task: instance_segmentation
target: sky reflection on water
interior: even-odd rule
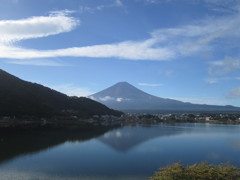
[[[187,124],[175,124],[147,126],[126,127],[109,131],[103,131],[102,134],[85,136],[82,138],[82,134],[76,135],[72,138],[58,140],[56,135],[54,138],[57,142],[49,141],[49,144],[45,144],[45,149],[30,151],[20,152],[0,162],[0,179],[14,179],[14,177],[22,177],[22,179],[67,179],[74,180],[79,178],[89,180],[100,179],[146,179],[150,176],[160,167],[176,162],[180,161],[185,164],[192,164],[198,162],[207,161],[211,163],[219,163],[228,161],[235,165],[240,166],[240,159],[238,158],[240,151],[240,125],[193,124],[185,123]],[[37,143],[44,142],[48,136],[43,136]],[[19,149],[20,144],[15,144],[15,149]],[[32,143],[32,140],[26,138],[25,141]],[[18,137],[14,138],[18,143]],[[14,147],[13,141],[10,147]],[[5,150],[5,155],[9,156]]]

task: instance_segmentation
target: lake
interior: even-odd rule
[[[146,179],[161,167],[168,165],[175,162],[181,162],[186,165],[198,162],[207,161],[211,163],[219,163],[228,161],[232,164],[240,167],[240,125],[227,125],[200,123],[178,123],[174,124],[142,125],[132,126],[128,126],[116,129],[99,128],[98,130],[86,131],[51,131],[47,130],[41,131],[24,131],[1,133],[0,140],[0,180],[14,179],[23,180],[75,180],[79,179],[84,180],[137,180]]]

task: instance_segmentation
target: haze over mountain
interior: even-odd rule
[[[0,69],[0,116],[29,116],[46,117],[50,117],[56,115],[64,115],[75,114],[83,117],[93,115],[101,115],[106,114],[117,115],[122,114],[118,111],[112,110],[101,104],[97,102],[87,98],[81,97],[70,97],[66,95],[49,88],[43,86],[39,84],[28,82],[20,79]]]
[[[217,106],[213,105],[197,104],[187,103],[172,99],[157,97],[144,92],[138,89],[130,84],[126,82],[120,82],[106,89],[94,94],[88,97],[106,105],[111,108],[120,110],[126,112],[145,112],[149,113],[166,112],[168,111],[175,112],[223,112],[221,111],[228,112],[239,111],[240,109],[239,107],[227,106]]]

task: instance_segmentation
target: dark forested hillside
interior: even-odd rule
[[[60,115],[75,114],[83,117],[97,114],[100,115],[106,114],[117,115],[122,114],[118,111],[112,110],[101,104],[97,102],[87,98],[81,97],[70,97],[66,95],[49,88],[43,86],[39,84],[24,81],[0,69],[0,116],[23,116],[25,115],[29,116],[46,117],[50,117],[56,115]]]

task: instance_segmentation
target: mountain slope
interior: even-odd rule
[[[186,103],[179,101],[171,99],[166,98],[162,98],[151,95],[140,90],[130,84],[126,82],[120,82],[104,90],[90,96],[89,97],[93,99],[104,104],[109,107],[127,112],[148,112],[154,113],[170,111],[179,112],[209,112],[232,111],[240,111],[240,108],[235,107],[231,106],[222,106],[206,105]]]
[[[120,115],[120,113],[116,111],[112,110],[101,104],[90,99],[81,97],[80,98],[74,97],[70,97],[66,95],[51,89],[38,84],[25,81],[18,78],[0,69],[0,116],[23,116],[25,115],[29,116],[48,117],[56,115],[65,115],[71,112],[80,116],[87,116],[96,114],[100,115],[105,114]]]

